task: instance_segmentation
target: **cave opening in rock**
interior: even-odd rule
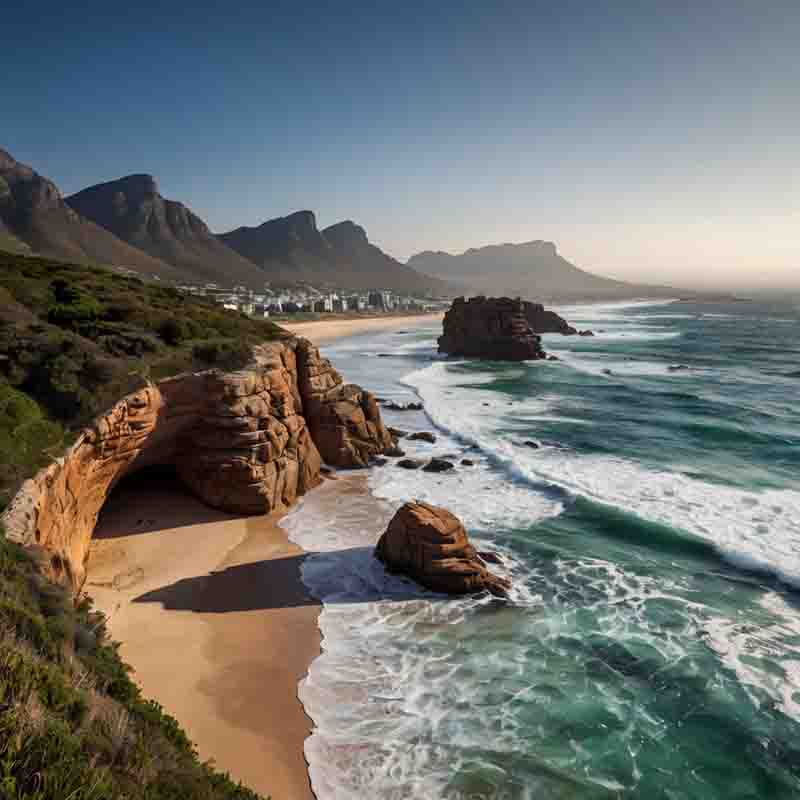
[[[110,492],[101,509],[92,539],[98,540],[132,536],[197,524],[231,519],[232,515],[212,508],[197,498],[181,480],[174,465],[155,465],[143,468],[121,479]]]

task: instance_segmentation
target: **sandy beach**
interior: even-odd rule
[[[349,336],[376,331],[386,331],[424,323],[436,323],[444,317],[442,313],[402,316],[386,316],[349,319],[325,319],[298,323],[286,322],[278,323],[284,328],[299,336],[308,337],[318,344]]]
[[[303,551],[288,541],[275,516],[239,517],[210,509],[186,492],[172,476],[145,473],[118,486],[105,506],[92,543],[86,589],[99,609],[108,614],[111,636],[121,643],[121,658],[131,665],[145,696],[154,699],[179,720],[204,759],[213,759],[217,767],[261,794],[284,800],[313,799],[302,746],[312,727],[297,697],[297,685],[320,650],[317,602],[308,596],[298,574]]]

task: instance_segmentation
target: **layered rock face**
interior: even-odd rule
[[[443,322],[443,335],[438,339],[439,351],[447,354],[498,360],[516,361],[546,358],[546,353],[542,350],[540,337],[534,333],[526,318],[525,305],[522,301],[508,298],[496,298],[474,297],[466,301],[462,297],[456,299],[445,315]]]
[[[320,456],[307,428],[298,391],[295,353],[291,347],[261,348],[259,369],[229,374],[210,373],[205,376],[204,387],[206,402],[198,421],[180,438],[175,459],[179,477],[202,499],[211,506],[239,513],[264,513],[290,507],[298,496],[319,483]]]
[[[366,466],[371,459],[393,445],[392,438],[382,421],[378,405],[373,395],[353,384],[344,384],[341,376],[327,359],[321,357],[317,348],[306,340],[300,339],[296,350],[299,388],[305,412],[313,438],[324,461],[332,466]]]
[[[299,496],[320,482],[320,446],[327,462],[341,466],[362,466],[391,442],[371,395],[355,386],[348,386],[310,344],[291,340],[255,348],[252,368],[227,374],[213,371],[176,376],[126,396],[82,433],[65,455],[24,484],[2,517],[8,537],[20,543],[43,548],[49,560],[48,576],[77,588],[81,587],[89,544],[101,508],[116,482],[142,468],[153,465],[174,465],[181,480],[206,504],[235,513],[257,514],[288,508]],[[308,396],[307,404],[301,395],[301,383]],[[298,353],[304,366],[298,369]]]
[[[397,512],[378,542],[375,552],[376,557],[386,565],[388,571],[406,574],[424,586],[434,591],[452,594],[461,594],[487,591],[503,597],[511,586],[509,581],[490,572],[475,549],[469,542],[465,529],[458,518],[445,509],[419,502],[411,502],[403,505]]]

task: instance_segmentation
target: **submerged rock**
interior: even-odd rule
[[[407,437],[409,440],[424,441],[432,444],[436,442],[436,434],[429,432],[424,431],[420,432],[416,432],[411,434]]]
[[[388,432],[393,439],[398,439],[406,437],[408,434],[408,432],[401,429],[396,428],[392,427],[387,427]]]
[[[386,565],[387,571],[406,574],[430,590],[452,594],[461,594],[488,591],[497,596],[506,596],[511,582],[490,572],[469,541],[462,523],[448,510],[419,502],[410,502],[403,505],[397,512],[377,544],[375,556]]]
[[[406,458],[400,460],[396,462],[396,466],[404,469],[408,469],[412,470],[421,468],[425,463],[423,460],[419,459]]]
[[[384,455],[391,457],[400,458],[406,455],[405,451],[404,451],[396,445],[393,445],[388,448],[384,450]]]
[[[454,464],[444,459],[434,457],[423,467],[423,471],[428,472],[445,472],[454,469]]]
[[[403,403],[391,400],[384,400],[382,403],[385,409],[397,411],[417,411],[423,409],[423,404],[420,402],[411,401],[407,403]]]

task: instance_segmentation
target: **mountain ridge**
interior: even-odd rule
[[[420,273],[390,256],[370,242],[364,228],[351,220],[340,221],[322,230],[318,228],[314,211],[303,210],[281,217],[272,219],[253,227],[243,226],[218,235],[222,241],[278,279],[303,280],[353,289],[391,289],[399,291],[448,294],[454,290],[444,282]]]
[[[31,167],[18,161],[5,150],[0,149],[0,220],[10,244],[21,242],[29,249],[45,255],[70,261],[98,263],[130,268],[148,277],[154,276],[175,280],[181,278],[180,273],[167,264],[146,254],[124,242],[69,207],[54,182],[38,173]]]
[[[562,256],[554,242],[540,239],[519,243],[502,243],[470,248],[459,254],[428,250],[414,255],[405,263],[419,271],[442,279],[467,284],[477,291],[533,298],[539,300],[618,299],[647,296],[675,296],[686,291],[672,287],[630,283],[594,274],[575,265]]]
[[[66,198],[69,206],[130,245],[173,266],[195,282],[240,283],[251,288],[262,288],[265,278],[257,266],[228,247],[215,236],[205,222],[182,202],[168,199],[159,194],[157,180],[148,173],[136,173],[88,187]]]

